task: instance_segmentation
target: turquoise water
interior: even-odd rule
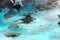
[[[59,29],[60,31],[60,26],[57,24],[60,20],[57,15],[60,14],[60,9],[58,8],[57,8],[50,10],[39,11],[35,13],[34,11],[33,13],[34,9],[32,9],[32,3],[28,3],[27,5],[26,3],[26,8],[22,8],[20,11],[20,16],[17,11],[16,14],[17,12],[17,14],[11,18],[7,19],[7,21],[4,17],[4,13],[5,15],[9,10],[10,9],[6,10],[3,10],[0,14],[0,40],[60,40],[60,33]],[[28,13],[27,14],[30,12],[33,12],[31,15],[35,20],[32,22],[28,24],[20,23],[18,23],[22,21],[20,20],[19,20],[16,22],[14,22],[15,20],[24,18],[25,17],[21,15]],[[7,37],[4,35],[8,33],[18,33],[22,35],[18,35],[20,36],[14,38],[10,37]],[[10,26],[10,29],[9,27],[8,29],[9,25],[14,24],[17,23],[19,26],[19,28],[15,28],[14,26]]]

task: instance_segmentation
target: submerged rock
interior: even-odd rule
[[[60,22],[58,22],[59,27],[60,26]]]
[[[19,5],[14,5],[13,8],[17,10],[18,10],[19,13],[19,11],[22,7],[22,6],[18,4]]]
[[[58,15],[58,18],[60,18],[60,15]]]
[[[5,36],[8,37],[18,37],[20,34],[20,30],[18,25],[17,24],[13,24],[9,26],[8,27],[8,31],[6,31]]]
[[[12,38],[17,37],[20,35],[18,34],[16,34],[12,33],[13,34],[7,34],[4,36],[9,37],[14,37]]]
[[[21,23],[29,23],[33,21],[33,19],[30,15],[26,15],[26,17],[20,20],[24,21]]]
[[[57,1],[59,0],[35,0],[35,2],[33,6],[36,6],[34,7],[40,11],[53,9],[57,7],[58,6],[58,2]]]

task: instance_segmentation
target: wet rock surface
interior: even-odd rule
[[[33,19],[30,15],[26,15],[26,17],[20,20],[24,21],[21,23],[29,23],[33,21]]]
[[[9,37],[14,37],[12,38],[17,37],[20,35],[16,34],[7,34],[4,36]]]
[[[60,18],[60,15],[58,15],[58,18]]]
[[[14,5],[12,8],[16,9],[16,11],[17,9],[19,13],[19,11],[22,7],[22,6],[18,4],[19,5]]]
[[[58,22],[59,27],[60,26],[60,22]]]

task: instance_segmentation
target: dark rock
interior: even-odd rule
[[[60,22],[58,22],[59,27],[60,26]]]
[[[17,37],[20,35],[14,34],[7,34],[4,36],[10,37],[14,37],[12,38]]]
[[[41,6],[42,5],[38,5],[34,7],[37,9],[40,10]]]
[[[48,2],[47,5],[52,5],[52,3],[50,2]]]
[[[24,21],[21,23],[31,23],[29,22],[33,21],[33,19],[30,15],[26,15],[26,17],[20,20]]]
[[[58,18],[60,18],[60,15],[58,15]]]

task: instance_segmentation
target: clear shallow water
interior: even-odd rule
[[[6,12],[9,12],[5,10],[2,11],[2,13],[0,13],[0,40],[60,40],[60,35],[59,34],[60,34],[60,31],[59,30],[60,30],[60,26],[57,24],[60,20],[57,15],[60,14],[60,9],[57,8],[57,9],[53,9],[53,10],[38,11],[37,13],[33,13],[31,16],[32,16],[35,20],[32,22],[28,24],[24,24],[24,23],[18,23],[21,22],[21,20],[18,20],[17,22],[14,22],[16,19],[21,19],[25,17],[23,16],[22,15],[25,14],[25,12],[28,12],[31,11],[32,8],[30,6],[27,6],[27,8],[21,10],[20,12],[21,12],[21,15],[18,15],[18,12],[17,15],[14,16],[15,16],[7,20],[4,19],[4,15]],[[5,36],[6,33],[20,33],[21,35],[18,36],[18,37],[12,38],[12,37],[7,37]],[[19,28],[16,29],[16,28],[13,27],[12,25],[9,29],[8,26],[12,23],[17,23],[19,25]],[[27,8],[29,8],[27,9]],[[24,13],[22,14],[22,13]]]

